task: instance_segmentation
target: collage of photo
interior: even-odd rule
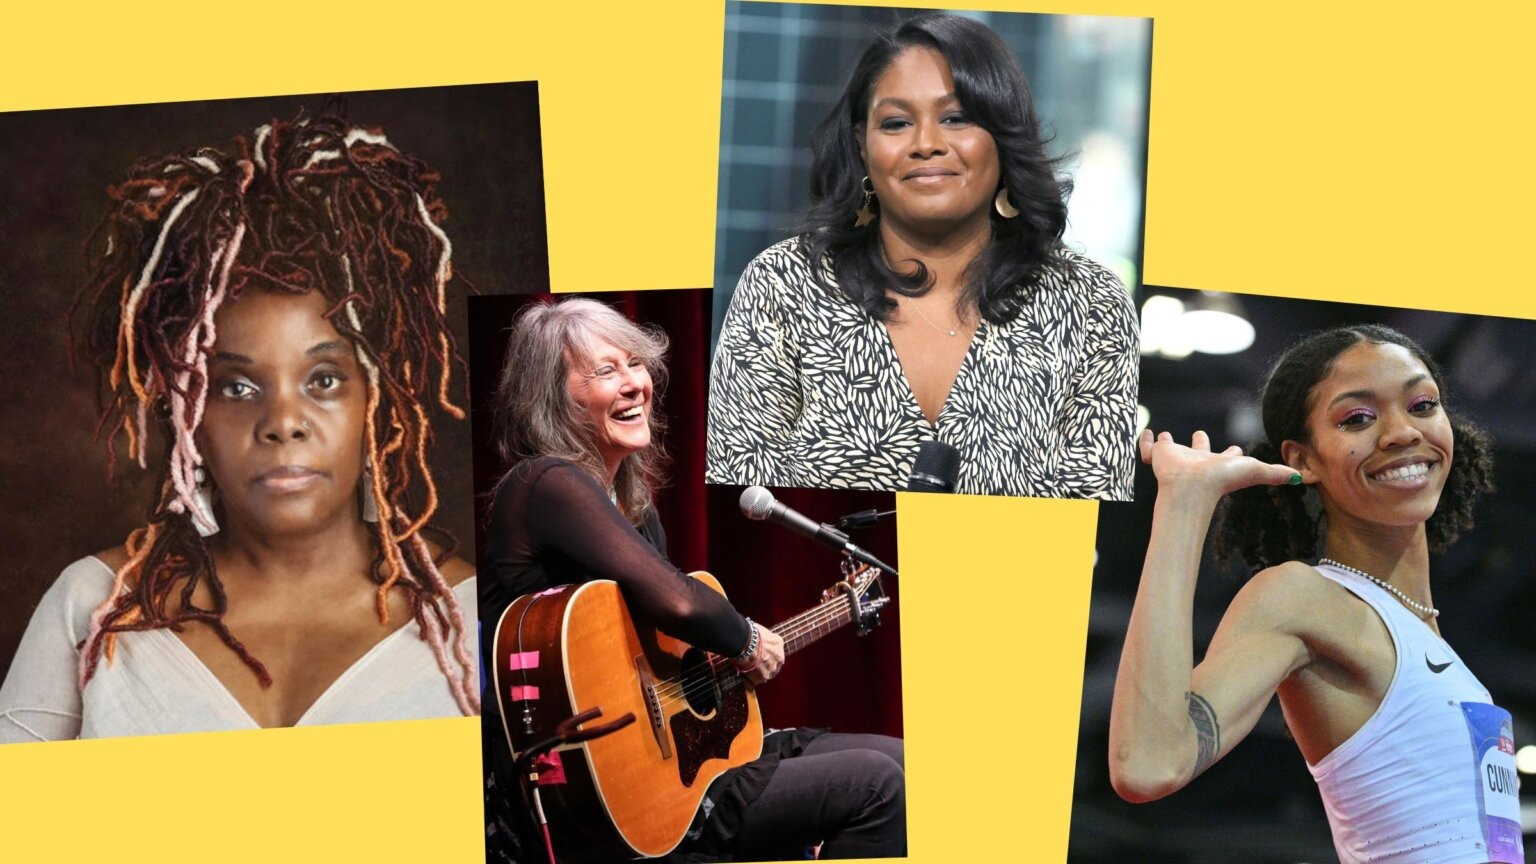
[[[724,12],[712,284],[556,289],[545,174],[551,128],[544,80],[0,113],[0,180],[5,304],[0,340],[12,575],[0,581],[0,747],[59,752],[71,741],[457,718],[479,726],[480,764],[460,771],[482,803],[487,864],[917,859],[916,802],[978,796],[976,833],[1005,860],[1037,860],[1030,840],[993,818],[1011,805],[951,779],[951,762],[986,762],[994,736],[1016,734],[1041,659],[1081,686],[1066,861],[1255,864],[1521,864],[1536,835],[1536,801],[1519,789],[1536,771],[1536,588],[1516,542],[1536,517],[1536,378],[1523,361],[1536,329],[1528,320],[1144,283],[1154,27],[1151,19],[728,1]],[[908,588],[973,592],[974,627],[1020,647],[996,657],[949,656],[902,611],[903,516],[916,497],[1069,500],[1097,508],[1085,642],[1040,659],[1020,634],[1060,610],[988,602],[987,575],[908,568]],[[908,713],[937,699],[951,705],[944,741]],[[983,669],[954,687],[927,674],[935,662]],[[1054,541],[1024,525],[1004,541],[1025,553]],[[589,227],[645,221],[643,200]]]

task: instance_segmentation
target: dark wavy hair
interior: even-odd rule
[[[992,213],[992,237],[987,247],[967,269],[961,303],[975,302],[983,318],[998,325],[1017,317],[1042,268],[1048,267],[1064,232],[1071,181],[1056,174],[1061,160],[1049,157],[1026,78],[1009,49],[992,30],[974,20],[934,13],[917,16],[891,30],[879,33],[861,57],[836,104],[814,132],[811,201],[800,228],[811,262],[828,262],[841,292],[875,318],[885,321],[897,304],[884,292],[887,285],[905,296],[921,296],[930,289],[929,273],[919,262],[915,272],[895,272],[883,259],[877,228],[853,226],[864,197],[863,178],[867,173],[859,150],[876,82],[897,56],[914,47],[936,49],[948,62],[959,101],[970,119],[993,136],[998,150],[1001,178],[1019,215],[1009,220]],[[826,269],[818,264],[811,269],[818,283],[830,289]]]
[[[1288,349],[1272,366],[1261,393],[1262,419],[1267,440],[1250,447],[1248,454],[1265,462],[1281,463],[1279,447],[1285,440],[1308,441],[1307,425],[1316,385],[1330,374],[1340,354],[1361,342],[1398,345],[1408,350],[1425,366],[1440,391],[1454,437],[1454,455],[1438,505],[1425,526],[1430,551],[1442,551],[1473,526],[1473,506],[1480,495],[1492,490],[1492,442],[1481,429],[1449,409],[1446,384],[1440,367],[1416,341],[1386,326],[1366,323],[1331,329],[1310,335]],[[1241,556],[1254,572],[1289,560],[1313,558],[1318,548],[1324,516],[1318,504],[1309,504],[1308,486],[1253,486],[1227,496],[1218,511],[1215,552],[1222,567],[1235,555]]]

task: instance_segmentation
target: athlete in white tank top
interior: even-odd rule
[[[1397,599],[1365,578],[1325,563],[1315,569],[1370,604],[1387,627],[1398,659],[1392,681],[1378,709],[1354,735],[1310,768],[1323,798],[1339,860],[1345,864],[1397,864],[1401,862],[1523,862],[1510,712],[1491,704],[1490,695],[1449,645]]]

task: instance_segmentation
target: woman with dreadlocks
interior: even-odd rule
[[[0,694],[0,742],[351,722],[478,713],[477,672],[466,637],[475,595],[472,567],[452,555],[452,539],[427,540],[438,502],[428,458],[433,438],[427,404],[462,419],[448,395],[456,352],[444,318],[451,245],[436,223],[446,218],[430,169],[373,131],[329,117],[267,124],[228,146],[134,165],[127,180],[109,191],[114,205],[90,247],[94,273],[75,309],[77,347],[97,362],[104,408],[99,427],[114,467],[120,456],[160,471],[159,489],[145,522],[121,545],[67,567],[36,610]]]

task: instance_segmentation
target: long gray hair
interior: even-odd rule
[[[534,302],[522,310],[514,323],[496,393],[495,416],[499,456],[509,465],[540,456],[558,457],[582,467],[601,485],[608,485],[607,468],[598,450],[597,431],[568,391],[567,378],[572,364],[590,364],[593,341],[603,340],[642,360],[652,379],[654,396],[647,412],[652,444],[622,460],[613,484],[617,505],[630,521],[637,523],[652,509],[654,491],[662,484],[666,458],[660,442],[666,423],[657,406],[668,376],[664,356],[670,340],[658,327],[640,327],[609,306],[595,300],[578,297],[551,302]]]

